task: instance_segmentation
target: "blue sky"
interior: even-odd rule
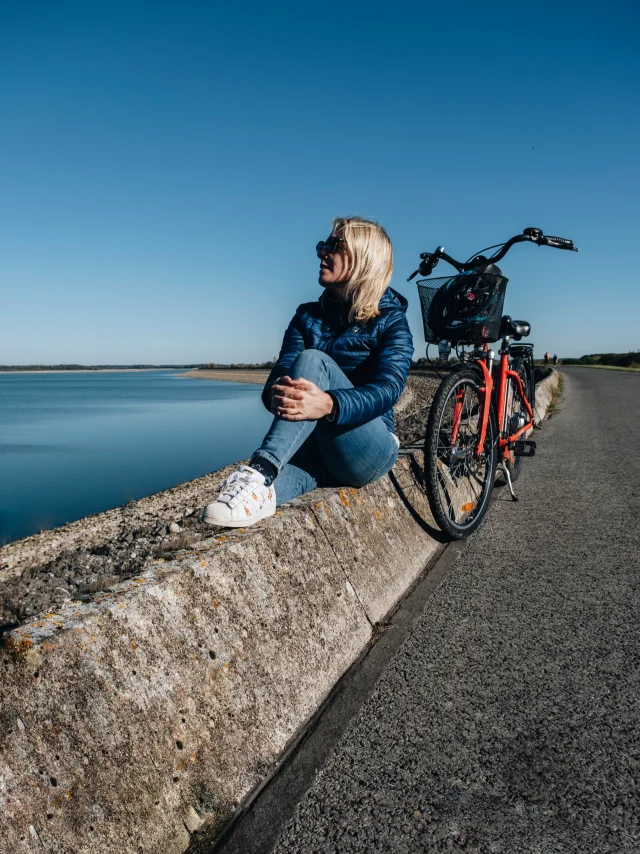
[[[394,241],[396,264],[393,286],[408,297],[417,358],[424,349],[415,283],[406,283],[420,253],[442,243],[453,256],[465,256],[531,226],[574,239],[581,254],[517,246],[501,265],[510,279],[505,310],[532,323],[536,351],[564,354],[640,349],[638,279],[635,254],[640,224],[639,11],[632,3],[492,3],[488,10],[477,3],[268,3],[141,2],[41,3],[28,1],[0,6],[0,196],[0,363],[167,363],[263,361],[277,353],[283,330],[298,304],[318,297],[315,243],[327,235],[331,216],[355,213],[378,218]]]

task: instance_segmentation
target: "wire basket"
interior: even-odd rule
[[[442,340],[448,340],[454,343],[485,343],[498,340],[508,279],[502,276],[481,272],[472,272],[453,276],[421,280],[417,282],[424,326],[425,340],[429,343],[437,343]]]

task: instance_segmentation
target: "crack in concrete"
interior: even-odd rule
[[[343,573],[347,583],[353,591],[367,621],[375,634],[375,625],[369,617],[365,606],[356,588],[351,581],[345,567],[340,559],[336,550],[332,542],[323,526],[315,507],[311,507],[311,511],[320,530],[326,539],[330,549],[334,555],[337,563]]]

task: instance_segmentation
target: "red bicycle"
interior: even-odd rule
[[[507,281],[497,264],[515,243],[527,242],[578,252],[571,240],[544,235],[540,229],[529,228],[504,243],[483,250],[497,249],[492,256],[477,253],[464,263],[458,262],[439,247],[432,253],[422,253],[420,266],[407,280],[419,275],[429,276],[441,258],[455,268],[459,275],[417,282],[427,344],[439,344],[440,354],[448,356],[455,345],[459,361],[438,388],[431,405],[423,444],[425,488],[433,515],[441,530],[452,539],[461,539],[477,529],[486,513],[497,470],[502,470],[514,501],[513,483],[519,476],[523,458],[535,454],[535,443],[527,438],[534,426],[535,391],[533,345],[519,342],[530,334],[530,323],[502,314]],[[488,344],[501,339],[498,361]],[[401,449],[408,454],[419,447],[414,445]]]

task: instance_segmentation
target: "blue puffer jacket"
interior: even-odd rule
[[[271,386],[278,378],[287,375],[297,355],[305,349],[316,349],[327,353],[350,379],[355,388],[331,390],[331,396],[336,400],[337,412],[334,423],[341,425],[361,425],[381,416],[390,430],[394,432],[393,409],[405,385],[413,350],[413,343],[406,316],[407,300],[393,289],[387,288],[379,303],[380,315],[363,325],[348,321],[349,304],[334,297],[326,290],[318,301],[300,305],[286,330],[279,358],[271,371],[262,394],[264,405],[269,408]]]

